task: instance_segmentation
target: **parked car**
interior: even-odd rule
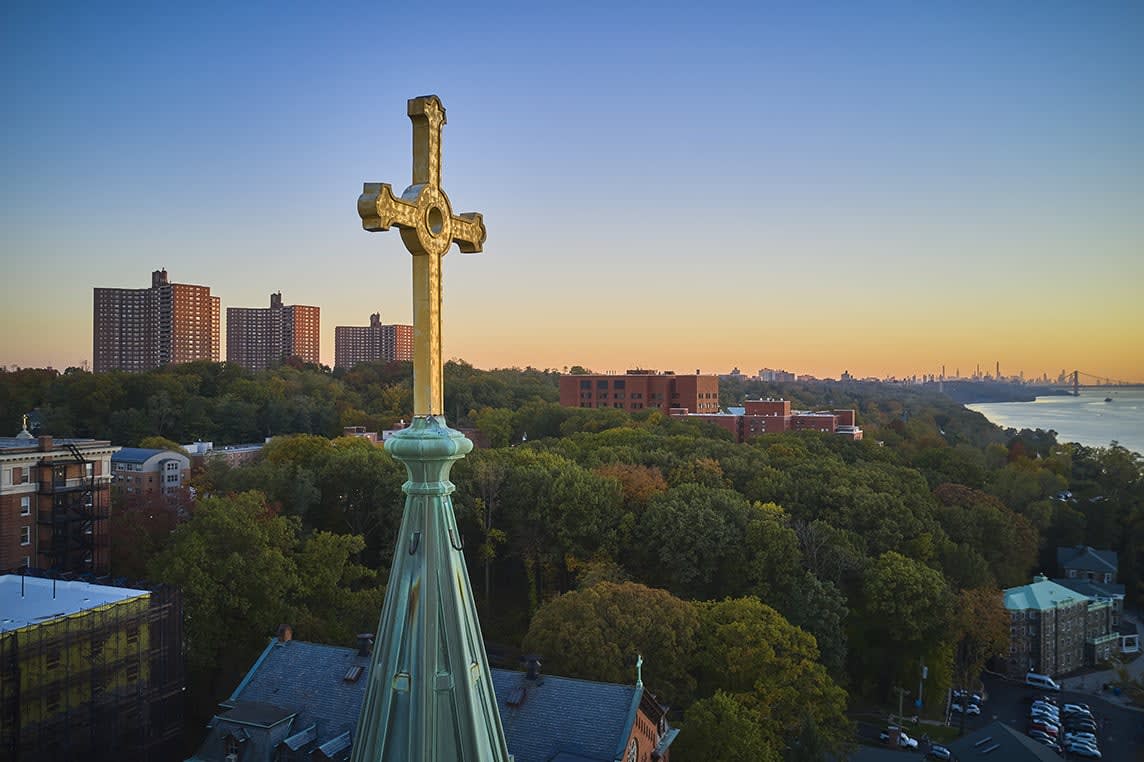
[[[959,703],[951,703],[951,711],[960,713],[964,711],[963,706]]]
[[[1063,748],[1068,753],[1077,757],[1095,759],[1101,759],[1103,754],[1095,747],[1075,742],[1066,744]]]
[[[932,759],[946,761],[952,760],[952,752],[946,747],[939,745],[932,745],[927,753],[927,757]]]
[[[908,749],[914,749],[919,745],[917,740],[909,737],[905,731],[899,731],[898,740],[898,744],[901,748]],[[890,743],[891,733],[891,728],[880,733],[879,738],[883,743]]]
[[[1047,733],[1055,738],[1059,736],[1060,732],[1060,727],[1046,721],[1031,720],[1029,724],[1029,730],[1038,730]]]
[[[1074,732],[1087,732],[1095,734],[1098,729],[1096,721],[1087,719],[1067,719],[1064,723],[1064,728],[1069,731]]]
[[[1032,730],[1028,734],[1031,738],[1036,741],[1057,751],[1059,751],[1060,747],[1056,740],[1050,736],[1040,731]]]
[[[1094,745],[1098,745],[1097,737],[1093,734],[1089,733],[1082,733],[1066,732],[1062,740],[1066,742],[1070,742],[1077,741]]]
[[[1056,725],[1062,724],[1057,716],[1043,711],[1034,710],[1029,715],[1030,719],[1040,720],[1044,720]]]
[[[979,716],[981,713],[981,709],[978,704],[970,703],[965,707],[965,711],[967,715],[974,716]]]
[[[1030,709],[1041,709],[1056,714],[1060,714],[1060,709],[1053,704],[1042,700],[1036,700],[1031,705]]]
[[[1082,713],[1091,715],[1091,708],[1087,704],[1076,702],[1078,703],[1065,703],[1061,710],[1066,713]]]

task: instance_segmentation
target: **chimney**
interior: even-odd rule
[[[541,674],[541,661],[539,655],[532,654],[524,657],[527,666],[526,675],[526,679],[533,681],[538,680]]]
[[[53,437],[50,435],[41,435],[38,437],[39,451],[44,452],[49,452],[53,450],[54,446]]]
[[[292,639],[293,633],[292,627],[287,624],[280,624],[276,633],[277,640],[279,644],[284,644]]]
[[[358,656],[363,657],[371,656],[374,639],[374,633],[360,633],[357,635],[358,651]]]

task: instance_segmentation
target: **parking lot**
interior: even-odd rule
[[[1060,704],[1081,702],[1089,704],[1099,727],[1097,734],[1103,759],[1118,762],[1144,762],[1144,714],[1103,700],[1089,693],[1066,691],[1053,695]],[[967,716],[965,725],[967,734],[998,719],[1023,734],[1027,730],[1029,709],[1026,699],[1030,694],[1045,695],[1044,691],[1028,688],[1023,684],[987,676],[985,680],[986,699],[980,716]],[[954,712],[950,721],[956,727],[961,718]]]

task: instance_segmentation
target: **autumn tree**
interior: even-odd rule
[[[602,582],[592,587],[568,592],[545,603],[534,616],[524,639],[524,649],[541,655],[547,668],[558,674],[595,680],[628,684],[634,681],[634,660],[638,654],[644,658],[643,677],[649,688],[663,701],[672,705],[682,705],[691,700],[695,682],[689,671],[695,650],[699,616],[692,606],[667,592],[632,583]]]
[[[792,625],[775,610],[755,598],[747,597],[716,602],[696,603],[700,618],[696,663],[699,695],[713,696],[718,691],[725,691],[751,713],[771,748],[780,749],[802,730],[804,717],[811,715],[833,749],[841,749],[847,742],[853,729],[845,716],[847,693],[832,680],[818,659],[819,653],[814,640],[809,634]]]

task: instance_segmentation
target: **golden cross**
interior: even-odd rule
[[[436,94],[409,99],[407,112],[413,124],[413,182],[397,199],[388,183],[365,183],[358,201],[358,210],[364,229],[371,232],[384,231],[395,225],[399,228],[402,240],[413,258],[414,346],[414,416],[443,415],[443,375],[441,313],[442,291],[442,259],[455,240],[463,254],[480,252],[487,235],[481,213],[453,214],[450,203],[441,186],[441,133],[447,114]]]

